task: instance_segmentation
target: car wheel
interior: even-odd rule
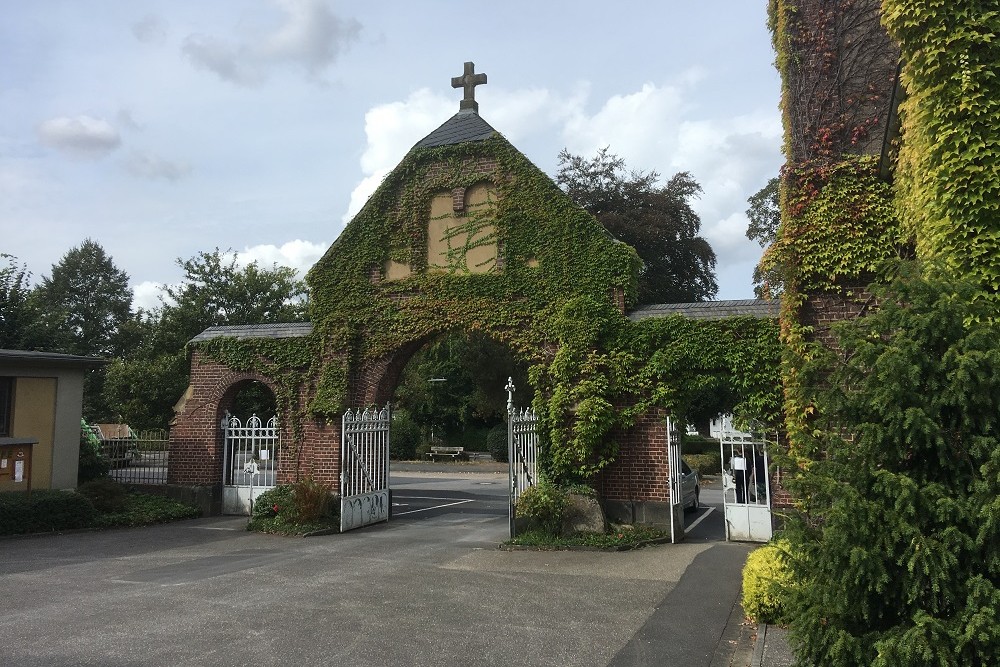
[[[692,509],[695,510],[700,509],[700,487],[696,486],[694,495],[694,499],[692,505]]]

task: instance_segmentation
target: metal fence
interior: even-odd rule
[[[111,466],[109,476],[118,482],[139,485],[166,484],[169,455],[169,446],[168,431],[161,429],[137,432],[133,432],[127,437],[103,440],[101,444],[103,454]]]

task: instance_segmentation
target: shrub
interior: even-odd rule
[[[721,466],[721,455],[719,450],[711,453],[697,454],[685,454],[683,458],[691,468],[697,471],[701,475],[721,475],[722,471]]]
[[[694,454],[707,454],[720,452],[720,445],[719,440],[698,435],[690,435],[684,434],[682,442],[682,450],[686,456]]]
[[[761,547],[750,553],[743,570],[742,579],[742,604],[745,615],[756,623],[782,624],[787,618],[786,598],[793,581],[793,576],[787,560],[788,542],[780,540]]]
[[[486,440],[486,448],[492,457],[494,461],[503,462],[508,462],[508,427],[506,423],[501,423],[494,427],[488,432]]]
[[[81,419],[81,431],[78,466],[78,484],[83,484],[91,480],[106,476],[110,468],[108,461],[104,458],[99,441],[84,420]]]
[[[524,491],[518,500],[516,506],[516,516],[529,519],[534,526],[547,533],[556,536],[560,536],[567,503],[567,496],[566,492],[543,478],[540,483]]]
[[[125,507],[128,491],[123,485],[107,477],[101,477],[82,484],[78,487],[77,492],[87,497],[98,511],[102,513],[112,513],[121,511]]]
[[[331,517],[330,512],[333,496],[329,488],[311,478],[307,478],[293,484],[292,495],[295,508],[295,518],[298,523],[313,523]]]
[[[116,511],[99,515],[94,522],[95,527],[128,527],[141,526],[200,517],[202,511],[194,506],[157,495],[131,492],[125,494],[121,508]]]
[[[420,426],[415,422],[405,412],[399,412],[393,415],[390,436],[390,460],[415,460],[417,453],[417,448],[421,440]]]
[[[294,512],[293,484],[282,484],[269,489],[258,496],[255,500],[253,506],[252,520],[256,518],[272,518],[283,512],[287,514]]]
[[[0,494],[0,534],[7,535],[77,529],[90,527],[98,514],[93,504],[86,496],[70,491],[44,490],[34,490],[30,496],[22,492],[4,493]]]

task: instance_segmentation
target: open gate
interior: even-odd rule
[[[347,410],[342,419],[341,474],[341,499],[340,526],[341,532],[388,520],[390,508],[389,475],[389,438],[391,411],[389,404],[382,408]]]
[[[506,387],[508,394],[507,408],[508,412],[508,445],[510,492],[509,507],[509,534],[512,539],[516,533],[515,517],[517,500],[524,491],[538,483],[538,463],[537,459],[538,443],[537,429],[538,417],[532,408],[517,409],[513,403],[513,395],[515,387],[510,377]]]
[[[767,542],[772,538],[771,496],[768,453],[765,441],[759,434],[741,432],[733,428],[730,416],[724,416],[717,422],[723,468],[723,498],[727,541]]]
[[[685,535],[684,524],[684,513],[682,479],[681,448],[681,441],[676,422],[668,416],[667,421],[667,441],[670,491],[671,533],[671,543],[677,543],[683,541]]]
[[[270,418],[265,425],[255,413],[243,424],[240,419],[227,413],[223,423],[224,444],[223,479],[223,514],[250,515],[253,502],[260,494],[276,485],[281,453],[279,430],[276,417]]]

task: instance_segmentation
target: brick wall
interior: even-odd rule
[[[661,409],[653,409],[638,418],[635,425],[631,429],[614,431],[611,436],[619,445],[619,453],[614,463],[599,474],[596,480],[597,492],[605,499],[618,501],[669,502],[670,496],[666,419],[666,412]]]

